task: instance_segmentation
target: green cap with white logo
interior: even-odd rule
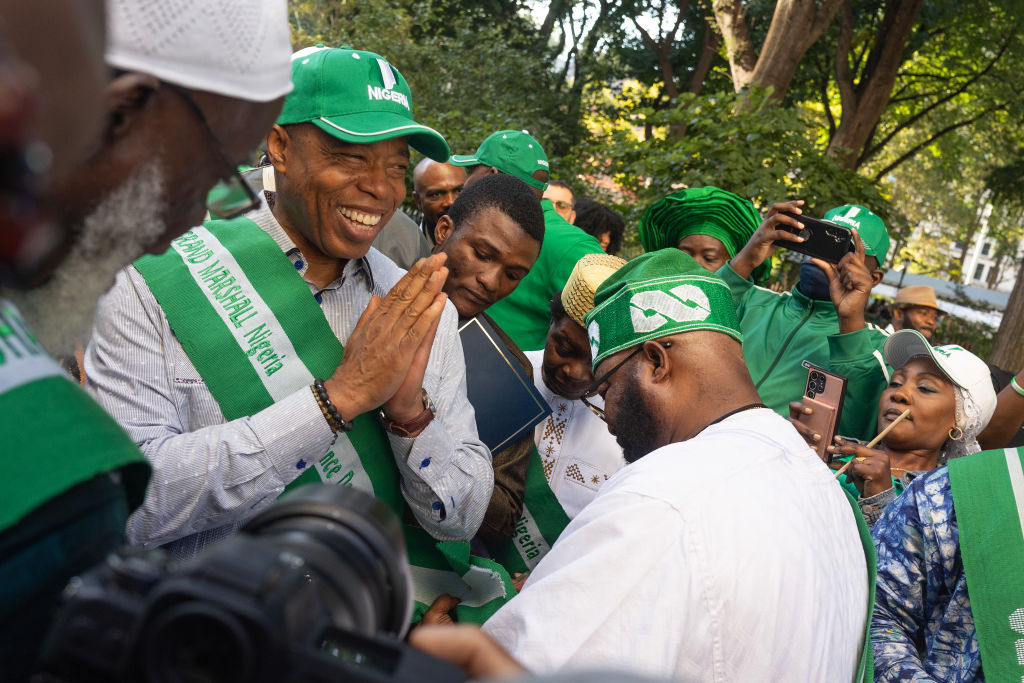
[[[449,145],[438,132],[414,121],[410,88],[401,73],[378,54],[346,48],[328,48],[318,45],[292,54],[292,78],[294,89],[287,97],[277,123],[283,125],[310,122],[330,135],[349,143],[365,144],[406,136],[410,146],[436,161],[445,162],[450,154]]]
[[[501,172],[515,176],[535,188],[542,190],[547,189],[548,183],[537,179],[532,175],[538,170],[549,172],[549,163],[541,144],[526,131],[502,130],[492,134],[482,143],[474,155],[452,155],[448,163],[455,166],[472,166],[482,164],[497,168]]]
[[[594,296],[594,308],[584,318],[590,341],[594,368],[610,355],[648,341],[691,331],[706,330],[721,332],[743,343],[738,320],[729,287],[719,276],[706,270],[687,254],[677,249],[663,249],[636,257],[613,273],[600,285]]]
[[[880,265],[885,260],[890,246],[890,240],[885,224],[875,213],[860,205],[845,205],[831,209],[825,214],[824,219],[846,227],[855,229],[863,242],[866,255],[875,256]]]

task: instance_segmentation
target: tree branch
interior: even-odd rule
[[[878,143],[870,147],[865,154],[865,158],[869,158],[875,154],[901,132],[921,119],[929,113],[962,93],[990,71],[1005,52],[1011,42],[1008,36],[1003,42],[996,54],[983,69],[977,72],[970,78],[962,83],[955,90],[947,91],[945,95],[936,100],[896,126]]]
[[[973,124],[985,116],[996,111],[1004,110],[1008,108],[1005,103],[989,108],[970,118],[945,127],[925,140],[915,145],[877,173],[874,177],[874,181],[878,182],[888,173],[946,134],[963,127]]]

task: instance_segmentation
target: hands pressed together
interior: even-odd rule
[[[342,361],[330,379],[325,382],[331,401],[337,406],[342,417],[348,420],[382,406],[389,418],[398,423],[406,422],[418,416],[424,409],[421,393],[423,379],[434,338],[448,297],[441,291],[448,274],[445,254],[437,254],[421,260],[382,298],[373,296],[347,341]]]

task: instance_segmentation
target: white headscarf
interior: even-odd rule
[[[980,451],[981,447],[977,440],[977,436],[987,425],[991,416],[985,416],[979,404],[969,392],[954,384],[953,389],[956,402],[955,415],[956,426],[962,431],[962,438],[958,440],[949,439],[939,458],[940,465],[952,458],[963,457]]]

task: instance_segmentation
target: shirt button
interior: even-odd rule
[[[318,293],[313,296],[318,304],[322,304],[323,297],[322,293]]]
[[[296,269],[297,270],[301,270],[305,264],[304,263],[301,259],[295,261],[294,265]]]
[[[430,457],[423,459],[420,464],[420,468],[422,468],[426,467],[430,465]]]
[[[434,502],[432,505],[432,509],[436,511],[440,511],[442,507],[442,503],[438,502]]]

